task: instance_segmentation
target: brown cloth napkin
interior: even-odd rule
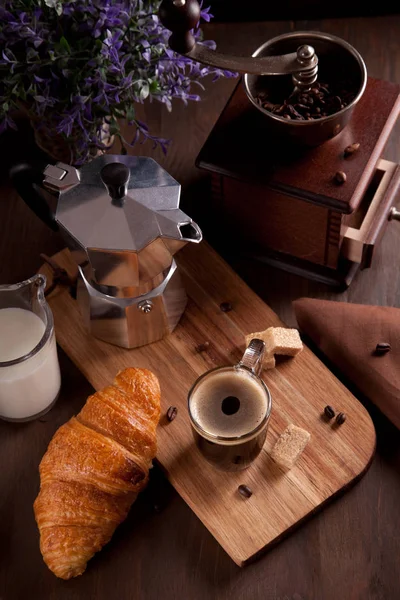
[[[400,309],[388,307],[370,306],[303,298],[293,302],[293,304],[300,331],[306,334],[341,372],[368,398],[400,429]],[[375,353],[376,345],[383,342],[391,345],[391,351],[381,356]]]

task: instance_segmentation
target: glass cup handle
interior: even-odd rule
[[[263,359],[265,351],[265,344],[262,340],[254,338],[250,342],[244,353],[242,358],[237,367],[245,368],[249,370],[254,374],[258,376],[261,372]]]

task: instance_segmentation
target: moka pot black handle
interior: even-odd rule
[[[54,231],[58,231],[59,227],[55,219],[55,216],[43,195],[40,192],[43,182],[43,171],[46,166],[44,163],[40,166],[27,163],[19,163],[11,168],[9,175],[13,185],[18,194],[31,210],[49,227]]]

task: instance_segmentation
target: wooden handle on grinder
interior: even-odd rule
[[[191,30],[195,28],[200,19],[200,6],[197,0],[163,0],[159,9],[159,17],[162,24],[172,32],[169,42],[170,47],[178,53],[185,54],[191,51],[194,47],[196,42]]]

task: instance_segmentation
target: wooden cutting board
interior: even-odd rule
[[[176,330],[163,340],[138,349],[126,350],[95,339],[85,331],[76,302],[65,287],[58,286],[48,297],[54,315],[57,341],[96,390],[109,384],[119,370],[129,366],[146,367],[159,377],[162,393],[162,416],[158,432],[158,460],[172,484],[234,561],[242,566],[320,507],[328,500],[364,473],[372,458],[375,446],[375,430],[367,411],[307,347],[297,358],[282,360],[274,370],[264,371],[263,378],[272,393],[273,407],[266,443],[260,456],[248,470],[232,474],[217,471],[202,458],[193,443],[186,406],[188,390],[198,376],[212,367],[237,363],[244,350],[244,334],[283,324],[275,314],[204,241],[200,246],[189,245],[180,252],[177,258],[189,298],[188,306]],[[311,432],[311,440],[296,465],[285,475],[269,457],[269,452],[278,436],[290,422]],[[326,403],[347,414],[347,421],[338,428],[327,422],[321,416]],[[72,275],[77,271],[67,249],[52,257]],[[250,499],[245,499],[236,491],[240,484],[247,484],[254,491]],[[164,415],[171,405],[178,407],[178,417],[169,423]],[[228,301],[232,306],[231,312],[222,312],[219,305]],[[51,270],[45,264],[41,270],[51,283]],[[197,347],[205,342],[210,344],[206,351],[199,352]]]

